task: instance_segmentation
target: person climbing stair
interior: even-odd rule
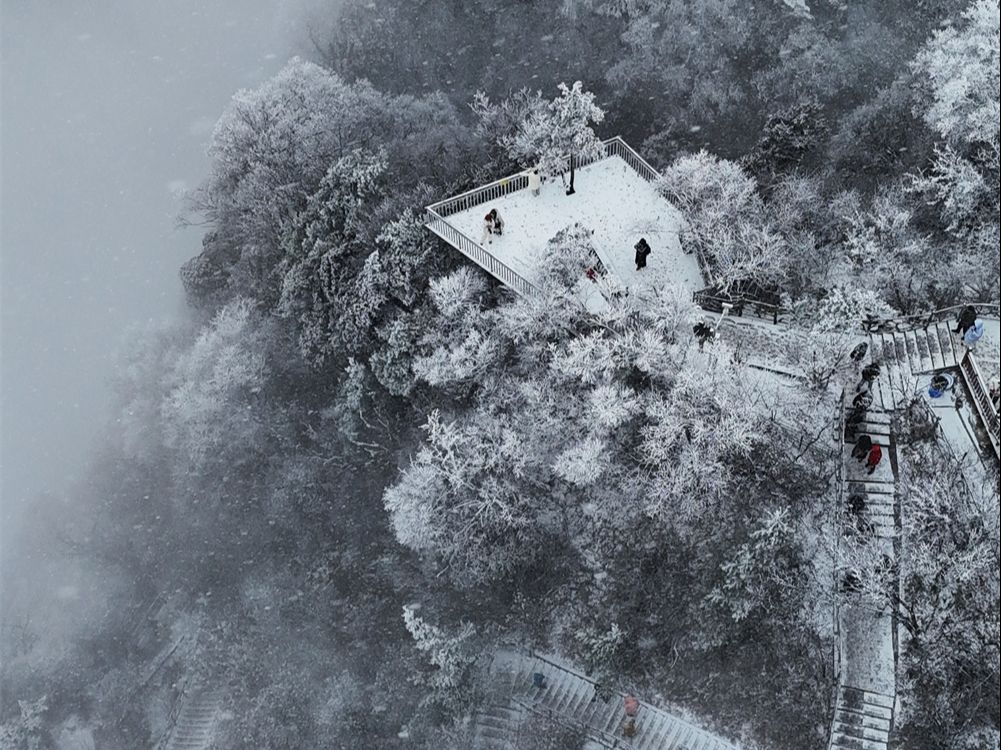
[[[873,474],[876,468],[879,464],[882,458],[882,451],[880,445],[876,443],[872,445],[872,446],[868,454],[868,458],[866,463],[867,469],[867,474]]]

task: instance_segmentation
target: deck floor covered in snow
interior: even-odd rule
[[[611,156],[577,170],[574,195],[567,196],[560,179],[547,181],[538,196],[525,189],[447,216],[447,222],[479,244],[483,237],[483,218],[493,207],[498,210],[504,223],[504,233],[483,245],[486,250],[530,282],[536,279],[540,261],[549,241],[560,231],[577,223],[593,231],[593,242],[601,260],[617,279],[631,291],[641,292],[644,288],[680,285],[690,294],[704,286],[695,256],[682,251],[679,235],[682,224],[681,214],[619,156]],[[652,249],[644,269],[636,271],[634,260],[634,244],[645,237]]]

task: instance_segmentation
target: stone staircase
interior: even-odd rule
[[[594,680],[547,657],[507,653],[496,659],[491,671],[495,686],[507,685],[511,704],[487,707],[477,718],[476,747],[485,750],[513,750],[518,734],[518,727],[528,713],[544,716],[563,724],[583,729],[593,744],[607,748],[629,748],[633,750],[736,750],[734,745],[659,707],[641,701],[635,720],[636,731],[633,737],[626,738],[622,732],[627,720],[624,707],[625,693],[609,689],[607,701],[598,696]],[[533,686],[533,672],[545,676],[542,688]]]
[[[839,660],[839,682],[829,744],[830,750],[887,750],[893,722],[895,679],[894,623],[891,614],[853,600],[855,594],[841,590],[835,615]],[[898,531],[896,497],[896,458],[890,413],[874,406],[867,410],[865,418],[851,433],[844,429],[844,419],[851,410],[842,402],[842,460],[840,480],[840,495],[842,532],[846,537],[862,533],[868,534],[856,540],[865,545],[875,545],[885,560],[893,561],[896,557]],[[856,437],[865,433],[883,448],[883,459],[872,474],[868,474],[863,463],[850,456]],[[865,502],[860,514],[853,507],[849,499],[860,494]],[[886,378],[891,367],[884,367],[875,385]]]
[[[512,701],[506,704],[492,703],[485,706],[477,713],[472,748],[475,750],[517,750],[518,745],[517,740],[522,725],[526,718],[526,709]]]
[[[839,691],[835,712],[830,749],[835,750],[886,750],[893,718],[894,698],[879,693],[843,686]]]
[[[949,321],[932,322],[925,328],[897,331],[873,332],[869,334],[869,358],[881,362],[882,373],[876,384],[876,391],[883,409],[891,410],[909,401],[918,389],[917,382],[919,375],[941,369],[957,367],[965,352],[964,346],[956,334],[952,333]]]
[[[895,513],[895,483],[875,473],[863,479],[859,476],[847,480],[844,507],[845,513],[851,514],[848,498],[856,494],[862,495],[866,504],[861,515],[870,525],[876,537],[886,539],[891,539],[897,536]],[[865,420],[858,425],[855,434],[845,436],[843,449],[846,462],[855,462],[850,454],[854,444],[855,435],[868,434],[875,443],[879,443],[884,449],[884,462],[890,463],[889,450],[892,442],[890,414],[871,407],[867,412]]]
[[[217,722],[224,697],[223,691],[210,685],[195,683],[188,688],[181,699],[177,717],[161,746],[166,750],[208,750],[212,744]]]

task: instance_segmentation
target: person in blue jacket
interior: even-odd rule
[[[971,327],[967,329],[963,337],[963,341],[967,348],[972,350],[984,333],[984,320],[977,318]]]

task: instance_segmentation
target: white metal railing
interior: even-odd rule
[[[481,245],[429,208],[427,209],[428,219],[426,226],[437,235],[471,259],[489,273],[519,294],[526,295],[538,293],[537,287],[486,250]]]
[[[988,392],[976,361],[971,352],[967,351],[960,363],[960,371],[967,387],[972,395],[976,410],[988,434],[989,440],[997,457],[1001,459],[1001,424],[999,424],[999,414],[992,401]]]
[[[527,170],[426,206],[426,226],[442,239],[457,249],[489,273],[519,294],[526,295],[538,293],[538,288],[526,278],[503,262],[466,234],[447,221],[447,217],[527,188],[529,175]],[[583,167],[600,160],[617,156],[646,181],[653,181],[660,178],[659,173],[651,166],[620,137],[616,136],[602,142],[603,154],[595,158],[575,161],[575,167]]]

